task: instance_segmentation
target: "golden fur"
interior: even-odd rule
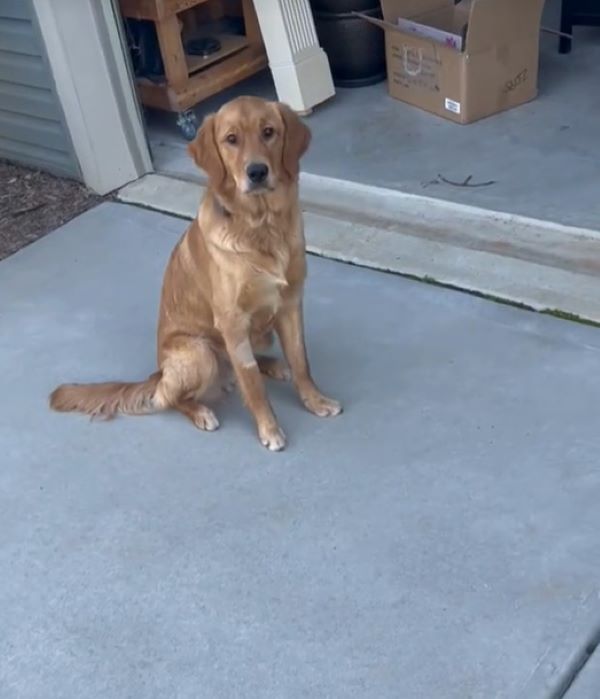
[[[299,160],[310,144],[310,131],[286,105],[245,97],[226,104],[217,114],[207,117],[188,150],[198,165],[207,172],[209,184],[197,215],[173,251],[163,281],[158,327],[158,372],[140,383],[110,383],[60,386],[50,396],[50,407],[60,411],[78,411],[101,417],[111,417],[116,413],[140,414],[168,408],[178,409],[201,429],[212,430],[219,426],[213,411],[201,402],[232,368],[243,397],[256,422],[260,442],[271,450],[282,450],[286,441],[268,400],[261,373],[279,379],[292,378],[301,399],[308,410],[322,417],[340,414],[340,404],[322,395],[311,378],[305,350],[302,311],[303,288],[306,271],[303,226],[298,197]],[[278,360],[255,354],[269,347],[276,330],[290,369]]]

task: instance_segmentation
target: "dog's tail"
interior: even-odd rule
[[[56,388],[49,397],[50,408],[60,412],[81,412],[97,418],[109,419],[118,413],[138,415],[154,412],[153,397],[161,377],[161,372],[157,372],[144,381],[133,383],[112,382],[91,384],[64,384]]]

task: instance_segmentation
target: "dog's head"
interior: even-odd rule
[[[234,186],[238,193],[244,195],[264,194],[298,179],[300,159],[310,144],[310,131],[292,110],[286,105],[250,97],[241,97],[226,104],[215,114],[205,119],[195,139],[187,148],[197,164],[207,173],[210,183],[217,191]]]

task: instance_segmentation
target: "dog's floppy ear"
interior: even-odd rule
[[[299,161],[308,148],[311,140],[311,133],[309,129],[292,109],[288,106],[282,103],[278,103],[278,108],[284,123],[284,141],[282,159],[284,169],[292,180],[297,179],[299,172]]]
[[[205,171],[208,176],[211,183],[216,187],[220,186],[225,178],[226,172],[217,145],[215,135],[215,115],[209,115],[204,120],[194,139],[188,146],[188,151],[198,166]]]

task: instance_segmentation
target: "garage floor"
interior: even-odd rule
[[[468,126],[456,125],[389,98],[385,83],[355,90],[339,89],[334,99],[318,107],[308,121],[314,133],[314,145],[303,163],[307,172],[430,196],[512,213],[597,229],[600,218],[598,187],[600,176],[598,117],[600,110],[600,92],[598,85],[600,58],[600,29],[576,28],[573,53],[559,56],[556,37],[542,35],[539,96],[535,102]],[[185,143],[175,126],[173,115],[155,112],[148,114],[148,132],[157,171],[187,176],[197,172],[185,151]],[[244,92],[274,99],[275,91],[268,71],[198,106],[199,117],[218,108],[225,101]],[[548,0],[544,21],[545,26],[558,27],[558,0]],[[466,188],[445,184],[440,177],[459,183],[472,175],[472,183],[494,182],[489,186]]]
[[[121,419],[105,424],[48,412],[46,394],[60,381],[144,377],[154,369],[154,327],[161,274],[169,253],[185,224],[180,219],[106,202],[0,264],[0,362],[3,368],[0,410],[0,685],[3,699],[145,699],[318,698],[345,699],[557,699],[597,641],[599,628],[600,492],[598,409],[600,402],[600,331],[390,275],[311,257],[307,297],[308,341],[315,373],[324,389],[343,400],[347,412],[334,421],[321,421],[302,411],[288,386],[270,385],[273,402],[291,441],[287,452],[270,454],[255,439],[249,417],[233,396],[217,409],[223,426],[216,434],[201,434],[177,414]],[[574,698],[588,697],[589,678],[583,675]]]

